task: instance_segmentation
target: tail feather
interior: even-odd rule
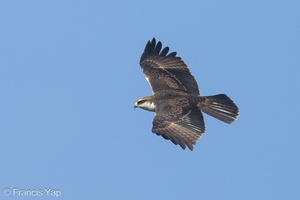
[[[205,113],[222,121],[230,124],[236,120],[239,114],[239,110],[237,106],[227,95],[223,94],[217,94],[219,95],[208,96],[202,97],[201,100],[198,105],[201,110]]]

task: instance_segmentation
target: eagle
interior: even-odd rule
[[[146,45],[143,53],[140,59],[140,64],[146,79],[149,83],[152,89],[153,95],[139,99],[134,103],[134,108],[138,107],[148,111],[155,112],[153,123],[152,132],[166,139],[171,141],[176,145],[180,145],[182,149],[188,148],[192,151],[197,141],[205,131],[205,125],[202,112],[203,112],[217,119],[229,124],[235,121],[239,114],[239,109],[235,103],[225,94],[220,94],[209,96],[200,96],[199,88],[196,79],[191,73],[188,67],[180,57],[176,56],[178,52],[173,52],[169,53],[169,47],[162,48],[162,44],[160,41],[156,43],[156,39],[154,37],[152,41],[148,41]]]

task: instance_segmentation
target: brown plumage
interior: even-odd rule
[[[135,104],[135,107],[139,107],[149,111],[155,111],[156,113],[154,118],[152,131],[166,139],[171,140],[174,144],[179,145],[184,149],[187,147],[192,150],[197,141],[205,131],[205,126],[202,113],[203,112],[227,123],[231,123],[235,121],[239,114],[239,110],[235,103],[228,97],[224,94],[209,96],[200,96],[199,88],[196,80],[185,63],[180,58],[176,56],[176,52],[169,53],[169,47],[162,48],[162,42],[157,42],[154,37],[151,42],[149,40],[140,59],[140,64],[145,76],[153,91],[153,95],[139,99]]]

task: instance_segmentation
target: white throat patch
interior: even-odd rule
[[[143,103],[144,104],[139,105],[139,107],[145,110],[155,112],[155,106],[153,102],[149,103],[151,102],[147,101]]]

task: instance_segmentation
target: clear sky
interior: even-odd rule
[[[300,69],[300,1],[261,0],[257,1],[241,0],[157,1],[72,1],[68,0],[38,1],[11,1],[5,0],[0,2],[0,161],[0,200],[51,199],[94,199],[153,200],[180,199],[231,200],[300,199],[300,133],[299,129]],[[154,37],[177,53],[186,62],[197,79],[202,96],[224,93],[231,97],[240,107],[240,118],[234,123],[229,125],[205,115],[206,132],[198,142],[193,151],[185,150],[151,133],[153,113],[133,108],[135,100],[152,94],[139,66],[139,59],[147,41]]]

